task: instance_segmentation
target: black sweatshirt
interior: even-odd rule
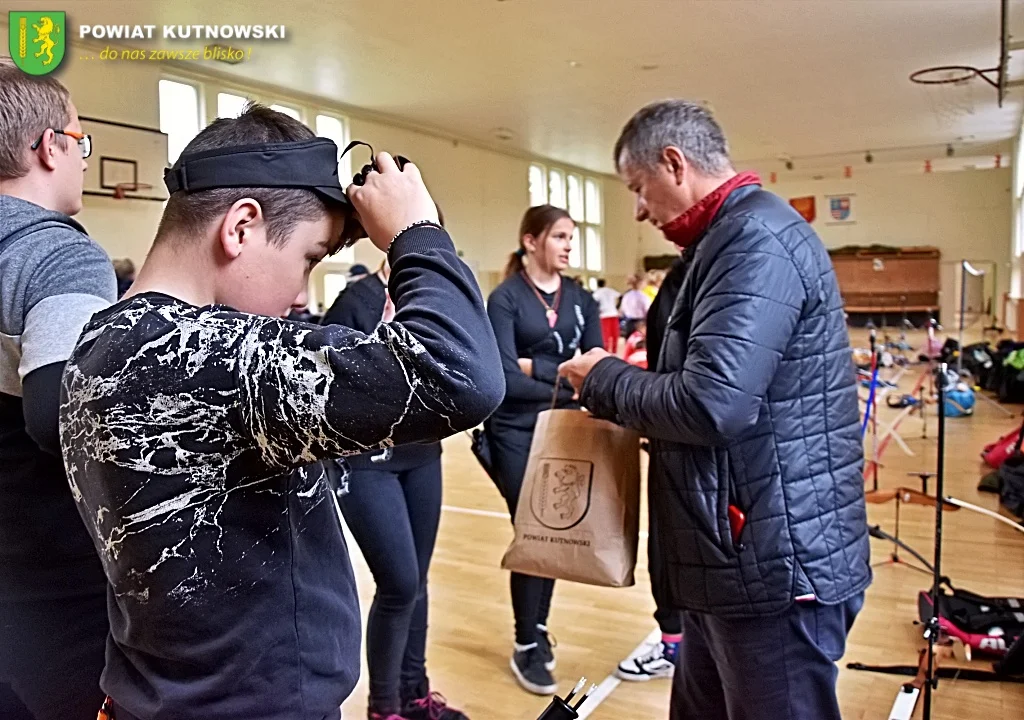
[[[561,296],[557,309],[558,318],[554,328],[549,326],[545,307],[521,273],[511,276],[494,290],[488,300],[488,313],[498,344],[506,387],[505,397],[494,418],[504,425],[532,431],[538,413],[551,407],[558,366],[573,357],[579,349],[583,352],[603,346],[598,305],[591,295],[570,279],[562,277]],[[573,390],[563,378],[558,400],[558,407],[573,407]],[[532,377],[525,375],[517,364],[520,358],[531,359],[533,363]],[[556,294],[540,293],[548,305],[554,305]]]
[[[383,282],[376,273],[365,277],[348,286],[338,297],[323,318],[321,325],[337,324],[365,333],[371,333],[380,324],[386,303],[387,291]],[[441,456],[441,443],[403,445],[393,449],[389,460],[380,452],[366,453],[349,457],[348,462],[353,470],[365,469],[398,472],[419,467]]]
[[[93,317],[66,366],[60,423],[69,483],[108,577],[111,636],[101,688],[128,712],[145,720],[210,717],[220,720],[317,720],[334,717],[354,685],[359,673],[360,618],[330,471],[340,464],[318,461],[411,442],[435,441],[481,423],[505,394],[497,351],[478,286],[445,231],[435,226],[418,226],[402,234],[391,248],[392,288],[397,317],[368,335],[338,326],[324,327],[241,313],[222,306],[195,307],[156,292],[132,297]]]

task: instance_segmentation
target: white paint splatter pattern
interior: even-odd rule
[[[223,595],[222,567],[229,562],[232,588],[252,587],[279,563],[262,545],[268,536],[286,530],[296,503],[300,517],[334,494],[321,460],[417,441],[441,439],[477,422],[458,415],[451,401],[453,387],[472,388],[471,377],[438,363],[402,324],[382,324],[369,337],[344,328],[311,326],[214,308],[199,309],[165,298],[141,295],[88,327],[66,369],[60,430],[69,482],[119,601],[180,607]],[[239,578],[241,564],[253,566]]]

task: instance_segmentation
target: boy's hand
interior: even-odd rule
[[[369,171],[362,186],[350,185],[346,192],[358,214],[359,221],[375,246],[386,252],[395,236],[414,222],[427,220],[438,223],[437,208],[424,184],[418,168],[410,162],[400,171],[390,154],[382,152],[375,157],[380,171]]]

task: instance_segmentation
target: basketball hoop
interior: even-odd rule
[[[908,78],[915,83],[925,85],[934,85],[961,84],[969,82],[978,76],[998,90],[998,82],[988,77],[988,73],[999,73],[999,68],[980,69],[972,66],[960,65],[945,65],[925,68],[912,73]]]
[[[944,65],[925,68],[912,73],[909,77],[911,82],[925,86],[933,112],[940,127],[953,127],[963,118],[974,114],[977,101],[977,84],[975,80],[980,78],[998,90],[999,86],[998,82],[989,77],[988,73],[998,73],[1000,68],[982,69],[965,65]]]
[[[118,183],[114,188],[112,197],[117,200],[126,199],[131,199],[131,197],[126,194],[130,192],[138,192],[141,190],[149,190],[153,188],[152,184],[132,182],[133,183]]]

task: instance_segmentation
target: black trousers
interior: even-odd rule
[[[425,666],[428,619],[427,577],[439,524],[442,493],[441,462],[440,458],[419,467],[399,472],[356,469],[351,474],[348,493],[339,500],[344,518],[363,554],[377,586],[367,623],[366,641],[371,709],[385,715],[398,713],[405,702],[425,696],[429,687]]]
[[[495,482],[506,502],[513,522],[514,520],[534,432],[497,423],[491,420],[487,426],[492,448],[492,460],[497,478]],[[554,580],[513,572],[510,578],[510,587],[515,623],[515,639],[517,644],[528,645],[538,641],[537,625],[546,625],[554,587]]]
[[[697,613],[684,613],[684,636],[672,689],[670,719],[676,720],[841,720],[835,689],[838,671],[835,663],[844,655],[847,636],[863,604],[864,596],[860,594],[839,605],[828,606],[813,602],[796,602],[783,614],[745,619],[725,619]]]
[[[105,649],[108,630],[106,591],[58,600],[0,601],[0,717],[4,720],[94,720],[105,696],[98,685],[105,662]]]

